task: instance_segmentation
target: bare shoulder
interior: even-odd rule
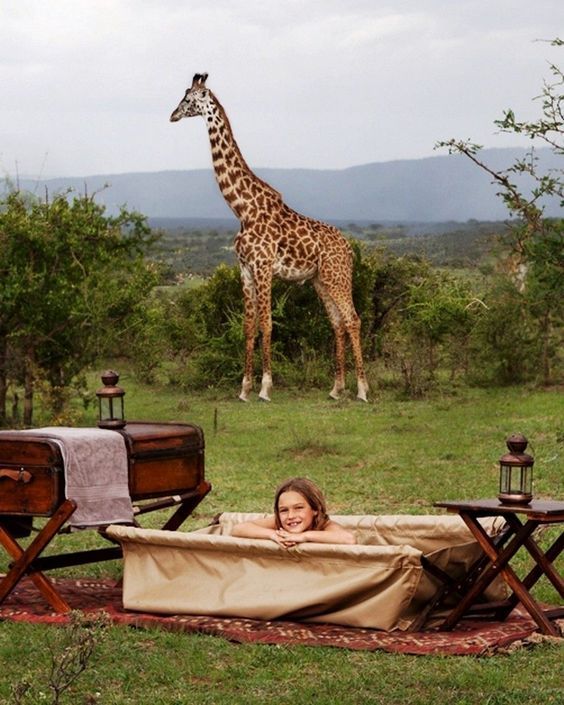
[[[329,520],[323,530],[331,535],[332,540],[334,538],[336,543],[351,544],[356,544],[357,540],[354,532],[347,529],[340,524],[332,520]]]
[[[330,519],[327,522],[323,528],[324,531],[348,531],[340,524]]]
[[[262,517],[255,519],[248,523],[254,524],[261,527],[271,529],[276,529],[276,524],[274,515],[270,515],[266,517]]]

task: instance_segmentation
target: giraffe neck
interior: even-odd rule
[[[216,179],[224,198],[238,219],[242,221],[249,216],[258,193],[267,193],[280,199],[279,194],[271,187],[254,174],[243,157],[235,139],[227,116],[219,101],[210,93],[211,98],[208,109],[204,116],[207,126],[210,142],[213,163]]]

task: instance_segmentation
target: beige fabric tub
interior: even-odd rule
[[[357,534],[357,545],[302,544],[287,550],[268,540],[230,537],[232,524],[266,515],[223,513],[215,525],[189,533],[110,526],[107,533],[122,544],[124,555],[123,601],[125,609],[172,614],[183,613],[263,619],[289,619],[382,629],[407,629],[436,591],[438,583],[421,568],[422,555],[453,576],[461,574],[482,552],[462,520],[456,516],[335,516],[331,517]],[[482,522],[489,533],[497,533],[504,521],[496,519]],[[505,595],[499,581],[487,595],[490,599],[500,599]]]

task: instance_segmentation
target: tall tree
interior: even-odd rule
[[[450,139],[438,143],[437,147],[446,147],[450,153],[462,154],[490,175],[509,211],[517,218],[510,226],[508,241],[509,251],[504,264],[521,296],[519,300],[527,307],[527,314],[533,317],[537,325],[540,363],[543,383],[551,382],[551,367],[562,331],[564,308],[564,260],[563,219],[546,218],[544,214],[544,201],[548,198],[558,198],[564,207],[564,173],[562,168],[541,173],[533,147],[525,157],[514,162],[506,171],[496,171],[479,158],[480,146],[468,141]],[[502,119],[494,122],[502,131],[526,136],[549,147],[556,156],[564,157],[564,76],[559,66],[550,63],[552,79],[544,82],[542,92],[535,100],[540,101],[541,108],[538,119],[530,121],[518,120],[513,110],[506,110]],[[526,191],[519,182],[519,177],[524,175],[533,179],[533,187]],[[564,46],[563,40],[555,39],[550,44],[559,47]]]
[[[31,202],[20,192],[10,194],[0,206],[0,417],[6,420],[6,392],[10,369],[20,372],[18,381],[24,386],[24,425],[32,424],[33,398],[36,381],[41,378],[49,385],[54,413],[61,412],[65,390],[73,379],[102,352],[116,346],[132,312],[142,303],[155,280],[156,273],[144,262],[143,252],[153,238],[142,215],[122,209],[116,217],[107,216],[103,208],[87,195],[70,200],[63,193],[49,200]],[[19,361],[18,370],[13,361]]]

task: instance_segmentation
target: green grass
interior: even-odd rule
[[[535,461],[535,493],[538,497],[563,499],[564,435],[561,394],[556,390],[458,390],[457,395],[437,397],[426,401],[401,401],[383,389],[376,400],[365,405],[348,398],[335,404],[324,393],[275,390],[272,403],[238,403],[236,390],[189,396],[171,388],[146,388],[124,373],[120,382],[126,390],[126,413],[129,419],[193,421],[203,427],[206,440],[206,473],[214,489],[184,526],[189,530],[204,525],[219,511],[270,511],[274,486],[289,475],[306,474],[324,487],[333,513],[433,513],[434,500],[496,496],[499,458],[505,451],[504,438],[517,430],[529,437]],[[548,704],[562,701],[562,648],[549,642],[492,658],[452,657],[415,657],[324,648],[235,645],[218,638],[111,627],[110,637],[100,643],[95,659],[66,701],[78,705],[88,702],[144,705],[266,703],[367,703]],[[4,623],[0,625],[0,702],[8,702],[9,685],[31,671],[38,684],[45,678],[49,627]],[[119,575],[120,563],[114,562],[58,571],[56,575]],[[92,531],[57,539],[57,549],[93,545],[100,541]],[[553,588],[541,581],[535,593],[540,600],[557,602]],[[142,517],[145,525],[159,526],[167,512]],[[529,566],[527,555],[519,555],[518,573]],[[95,423],[93,408],[83,418],[84,426]]]

